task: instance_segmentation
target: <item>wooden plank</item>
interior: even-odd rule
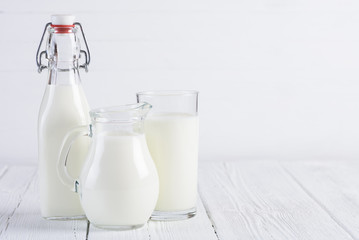
[[[201,200],[199,199],[197,206],[197,215],[193,218],[187,220],[179,221],[149,221],[149,229],[150,239],[153,240],[197,240],[201,239],[212,240],[218,240],[211,223],[208,217],[204,208]]]
[[[22,201],[22,196],[27,190],[30,182],[34,175],[35,171],[35,167],[19,167],[13,166],[9,167],[3,167],[1,172],[0,179],[0,239],[8,227],[16,210],[19,206]]]
[[[280,165],[272,162],[222,162],[220,163],[207,164],[200,169],[200,192],[205,206],[217,232],[219,239],[256,239],[260,240],[271,239],[311,239],[322,240],[335,239],[348,240],[353,238],[340,226],[309,196],[302,189],[285,171]]]
[[[320,162],[304,162],[284,163],[282,164],[289,174],[301,187],[301,188],[311,196],[323,210],[327,212],[330,217],[350,235],[355,239],[359,239],[359,163],[356,161],[330,161]]]
[[[1,182],[1,178],[4,176],[8,169],[8,166],[4,164],[3,164],[1,165],[0,166],[0,180]]]
[[[38,180],[37,176],[32,181],[36,168],[34,167],[12,167],[0,183],[0,188],[2,192],[6,192],[6,196],[2,195],[0,199],[1,205],[9,211],[9,217],[2,215],[6,221],[0,221],[6,223],[4,230],[0,236],[9,239],[86,239],[86,221],[48,221],[41,218],[39,209],[38,188]],[[202,237],[209,240],[213,239],[217,239],[210,222],[203,207],[202,202],[198,202],[198,215],[194,218],[185,221],[163,222],[151,222],[144,227],[133,231],[108,231],[96,228],[91,226],[87,239],[93,240],[96,239],[156,239],[198,239]],[[5,167],[0,169],[0,173],[4,171]],[[13,203],[13,207],[9,207],[9,203]],[[9,194],[14,197],[9,198]],[[3,204],[7,200],[7,204]]]
[[[9,195],[7,198],[3,196],[0,197],[1,203],[6,202],[10,202],[6,205],[0,204],[1,212],[9,208],[10,213],[8,217],[5,225],[2,229],[2,234],[0,234],[0,239],[26,239],[41,240],[56,239],[60,240],[67,239],[85,239],[87,222],[85,220],[77,221],[49,221],[42,218],[40,214],[38,188],[38,180],[37,175],[34,179],[34,174],[36,171],[36,167],[21,167],[18,166],[10,168],[6,176],[8,181],[0,181],[0,189],[6,188],[9,189]],[[13,186],[18,186],[19,190],[11,191]],[[14,206],[8,208],[11,202]]]
[[[117,239],[130,240],[134,239],[167,240],[175,240],[179,239],[188,240],[194,239],[193,240],[203,239],[210,240],[217,240],[216,235],[210,221],[207,216],[206,212],[201,201],[199,199],[198,204],[198,212],[196,217],[187,220],[181,221],[170,221],[166,222],[154,221],[150,221],[142,228],[132,231],[108,231],[96,228],[91,225],[88,238],[90,240],[99,239],[97,240],[108,239]]]

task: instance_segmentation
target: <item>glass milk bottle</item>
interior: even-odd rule
[[[57,160],[59,156],[62,143],[68,131],[77,126],[90,123],[89,111],[89,107],[81,85],[79,74],[79,67],[87,68],[90,58],[89,51],[80,50],[79,39],[77,35],[78,28],[82,31],[82,26],[78,23],[74,23],[74,16],[68,15],[54,15],[51,22],[46,25],[38,50],[36,59],[40,73],[44,68],[48,68],[48,81],[39,112],[38,125],[39,178],[40,192],[41,216],[47,219],[71,219],[84,217],[84,212],[80,204],[80,200],[78,195],[72,191],[60,181],[57,171]],[[87,138],[80,138],[74,144],[68,156],[69,160],[68,169],[70,173],[73,177],[78,177],[88,150],[89,142]],[[46,51],[39,52],[46,30],[49,35],[46,45]],[[79,64],[80,52],[85,56],[85,63],[80,66]],[[43,65],[41,62],[45,55],[49,65]]]

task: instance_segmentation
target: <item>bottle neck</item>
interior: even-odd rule
[[[78,62],[80,50],[80,47],[78,39],[76,35],[76,28],[71,27],[67,28],[67,32],[60,31],[55,27],[49,29],[50,33],[48,42],[47,46],[47,50],[49,74],[49,80],[48,84],[55,85],[77,85],[81,83],[79,73],[79,66]]]
[[[51,85],[77,85],[81,84],[81,82],[79,72],[77,65],[77,63],[73,62],[54,62],[53,61],[49,70],[49,78],[48,76],[49,81],[48,84]]]

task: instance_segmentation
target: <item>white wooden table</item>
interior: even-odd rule
[[[260,240],[273,239],[283,239],[348,240],[359,239],[359,162],[345,162],[341,161],[300,162],[250,161],[230,162],[217,162],[201,163],[199,173],[199,188],[198,215],[193,219],[175,222],[157,222],[149,221],[147,225],[141,229],[129,231],[109,231],[97,229],[83,221],[47,221],[41,218],[39,208],[37,170],[36,166],[25,166],[0,164],[0,239],[24,239],[45,240],[88,239],[92,240],[119,239],[170,240],[174,239],[193,240],[207,240],[256,239]]]

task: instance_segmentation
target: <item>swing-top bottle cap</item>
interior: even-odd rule
[[[72,15],[62,14],[51,15],[51,24],[54,25],[64,25],[69,26],[74,24],[75,16]]]

